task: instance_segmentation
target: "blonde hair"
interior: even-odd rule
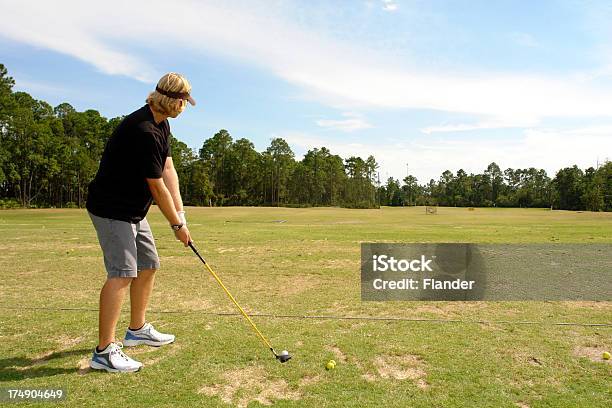
[[[174,118],[184,111],[187,103],[187,100],[173,98],[163,95],[157,91],[153,91],[147,96],[146,103],[154,110]],[[172,72],[170,72],[161,77],[157,84],[157,87],[165,91],[176,92],[191,92],[191,86],[187,79],[180,74]]]

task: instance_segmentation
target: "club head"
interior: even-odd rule
[[[276,359],[282,363],[284,363],[290,360],[293,357],[285,350],[279,354],[275,354]]]
[[[277,353],[276,358],[276,359],[282,363],[286,363],[287,361],[291,360],[291,355],[289,354],[282,354],[278,355]]]

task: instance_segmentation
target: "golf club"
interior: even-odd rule
[[[248,315],[238,303],[233,296],[225,286],[218,276],[199,253],[195,247],[192,242],[189,242],[189,246],[206,267],[210,273],[212,275],[241,313],[248,321],[256,333],[263,342],[271,351],[274,355],[276,359],[282,363],[284,363],[291,359],[291,355],[285,349],[280,353],[276,352],[268,340],[262,334]]]

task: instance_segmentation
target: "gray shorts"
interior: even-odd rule
[[[139,271],[147,269],[158,269],[160,264],[153,236],[150,227],[146,218],[136,224],[97,216],[88,212],[96,231],[103,254],[108,278],[123,277],[136,278]]]

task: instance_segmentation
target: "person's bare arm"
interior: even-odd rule
[[[163,214],[172,226],[173,225],[181,224],[181,220],[174,204],[173,198],[164,181],[163,178],[146,178],[147,182],[153,198]],[[191,240],[189,231],[186,226],[184,226],[174,233],[176,238],[182,242],[186,247]]]
[[[175,209],[179,213],[183,211],[183,205],[182,198],[180,193],[178,176],[173,163],[172,157],[167,157],[162,174],[163,181],[170,193]]]

